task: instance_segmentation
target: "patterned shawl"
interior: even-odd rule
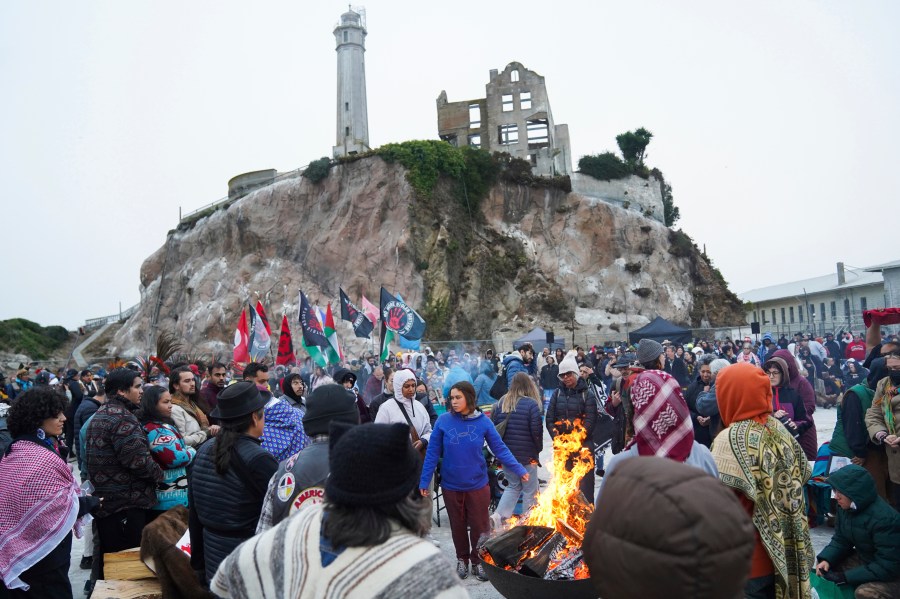
[[[787,430],[773,416],[768,416],[765,426],[754,420],[743,420],[735,422],[718,436],[711,449],[723,484],[741,493],[754,503],[752,521],[775,568],[776,580],[776,599],[802,599],[810,597],[810,584],[809,573],[813,563],[814,553],[806,518],[803,490],[811,475],[809,464],[800,446]]]
[[[301,412],[289,404],[286,400],[279,398],[274,398],[265,405],[264,431],[261,440],[261,446],[275,457],[280,462],[301,450],[309,444],[309,439],[304,430]]]
[[[28,590],[29,586],[18,577],[49,554],[75,528],[76,536],[80,536],[80,527],[75,527],[79,506],[78,497],[80,490],[64,460],[52,450],[29,440],[19,440],[14,443],[0,463],[0,522],[0,575],[8,588]]]
[[[195,402],[189,399],[184,399],[175,394],[172,394],[172,403],[182,408],[197,421],[201,429],[204,430],[208,429],[210,425],[206,415]]]
[[[633,407],[633,423],[635,435],[627,447],[637,444],[639,455],[664,457],[679,462],[686,461],[692,450],[694,440],[693,427],[688,408],[676,379],[666,372],[658,370],[647,370],[637,376],[630,389],[630,400]]]

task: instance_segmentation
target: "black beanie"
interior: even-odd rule
[[[333,420],[353,424],[359,424],[359,412],[354,394],[340,385],[334,384],[326,384],[318,387],[310,394],[306,401],[306,412],[303,418],[304,430],[308,436],[328,434],[329,430],[329,425]]]
[[[889,376],[886,366],[886,359],[882,357],[873,359],[869,367],[869,373],[867,376],[867,385],[870,389],[875,390],[877,385],[880,380],[888,376]]]
[[[400,423],[388,424],[367,424],[354,427],[338,435],[333,435],[329,455],[330,474],[326,482],[325,491],[326,498],[335,504],[347,506],[362,506],[385,505],[399,502],[417,487],[419,476],[419,457],[410,442],[408,425]]]

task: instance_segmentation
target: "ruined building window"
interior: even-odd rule
[[[529,149],[536,149],[549,146],[549,131],[547,119],[526,120],[526,132],[528,141]]]
[[[786,324],[787,322],[785,315],[785,308],[782,307],[781,310],[781,318],[782,324]]]
[[[518,124],[509,124],[507,125],[502,125],[498,126],[498,133],[499,143],[502,145],[508,145],[518,143]]]
[[[348,40],[348,33],[347,31],[343,31],[343,42],[345,42],[345,44]]]
[[[830,301],[830,307],[831,319],[832,321],[836,320],[837,316],[836,307],[836,302],[832,301],[831,303]]]
[[[348,126],[346,127],[345,128],[345,136],[348,137],[350,136],[350,127]]]
[[[469,104],[469,120],[470,122],[469,127],[474,129],[476,128],[480,128],[481,124],[481,112],[479,104]]]
[[[776,313],[775,309],[771,309],[771,314],[772,324],[777,324],[776,321]]]
[[[514,110],[513,94],[503,94],[502,97],[502,112],[509,112]]]
[[[529,159],[532,165],[533,166],[537,166],[537,154],[533,153],[529,153]]]
[[[442,135],[440,136],[441,140],[442,140],[448,143],[453,146],[457,146],[457,136],[452,134],[448,134],[446,135]]]
[[[520,108],[524,110],[525,109],[531,109],[532,105],[531,92],[520,92]]]
[[[846,298],[844,301],[844,317],[849,320],[848,321],[849,323],[850,315],[850,301]]]
[[[511,82],[518,82],[519,80],[519,71],[514,69],[511,73],[510,78]]]
[[[865,297],[861,297],[860,300],[860,310],[863,311],[867,310],[867,298]]]
[[[345,111],[349,111],[349,102],[345,102]]]
[[[802,323],[804,322],[804,309],[803,305],[798,305],[798,310],[799,322]]]
[[[794,308],[792,307],[789,308],[790,319],[790,323],[794,323],[795,322],[794,317]]]
[[[820,305],[820,309],[819,316],[820,322],[824,322],[826,315],[825,303],[821,301]]]
[[[481,148],[481,135],[477,133],[475,134],[470,134],[468,137],[468,145],[477,148]]]

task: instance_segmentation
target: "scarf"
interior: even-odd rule
[[[75,528],[76,536],[81,537],[80,526],[76,526],[80,490],[64,460],[51,449],[41,446],[36,438],[15,440],[0,463],[0,525],[0,576],[8,588],[28,590],[29,586],[18,577],[49,554]]]
[[[172,394],[172,403],[181,407],[197,421],[202,429],[205,430],[209,428],[209,422],[206,415],[194,402],[189,399],[183,399],[179,396]]]
[[[800,447],[787,430],[769,415],[764,425],[754,419],[736,421],[718,436],[712,450],[722,483],[745,496],[754,503],[752,520],[775,570],[776,582],[776,599],[795,598],[806,598],[810,596],[810,584],[809,571],[813,564],[814,553],[805,514],[804,486],[811,476],[809,464]]]
[[[637,376],[630,390],[630,398],[633,409],[634,436],[626,448],[637,445],[639,455],[664,457],[679,462],[685,462],[692,450],[694,440],[693,427],[688,408],[682,394],[678,381],[668,373],[658,370],[647,370]]]

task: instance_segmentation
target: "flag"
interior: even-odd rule
[[[248,305],[251,321],[249,341],[249,352],[251,360],[257,362],[262,361],[268,353],[270,347],[271,341],[270,335],[267,324],[263,320],[257,309],[250,305]]]
[[[250,361],[249,348],[248,344],[249,336],[246,317],[245,313],[242,308],[241,314],[234,336],[234,345],[233,358],[235,362],[242,363],[246,363]]]
[[[324,367],[328,363],[322,348],[328,347],[328,342],[324,335],[321,325],[315,315],[305,295],[300,291],[299,309],[298,320],[300,324],[302,333],[301,338],[301,344],[307,351],[314,362],[318,365]]]
[[[416,312],[403,301],[393,297],[382,287],[380,299],[380,315],[385,327],[408,339],[416,340],[421,339],[424,333],[426,323]]]
[[[352,303],[344,291],[340,288],[341,312],[341,318],[352,323],[353,329],[356,336],[362,338],[369,338],[374,327],[374,323]]]
[[[328,341],[329,345],[326,349],[326,353],[330,364],[337,364],[341,362],[343,358],[340,348],[337,336],[330,301],[327,305],[324,328],[324,333]]]
[[[271,338],[271,330],[269,322],[261,301],[257,300],[256,310],[260,317],[265,327],[265,330]]]
[[[296,359],[294,352],[291,334],[288,324],[288,320],[285,314],[282,320],[276,364],[281,365],[296,364]]]
[[[396,334],[395,332],[385,327],[384,321],[381,322],[381,345],[379,362],[384,362],[390,357],[390,344],[394,341]]]
[[[378,315],[379,311],[363,294],[362,301],[363,311],[367,317],[373,324],[373,325],[377,323],[379,318]]]
[[[420,350],[421,344],[419,339],[410,339],[401,335],[399,341],[400,346],[402,349],[415,350]],[[399,301],[404,302],[402,297],[399,293],[395,295]],[[417,312],[416,313],[413,309],[413,313],[421,319]]]

